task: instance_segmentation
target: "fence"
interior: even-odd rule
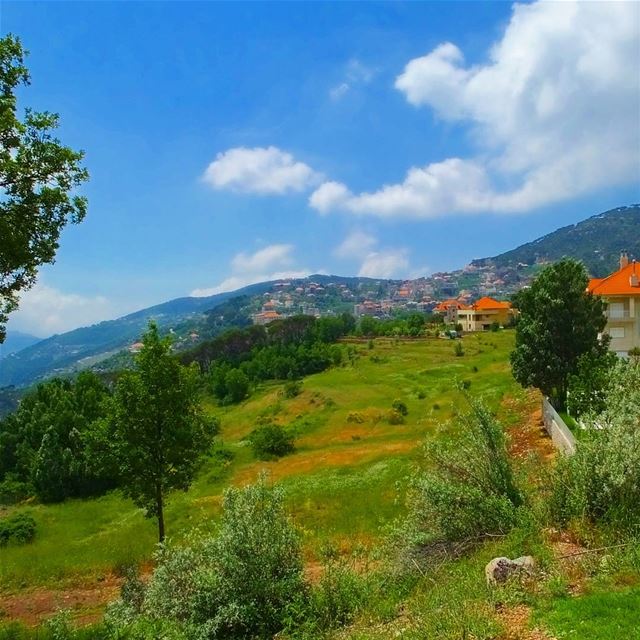
[[[576,442],[575,438],[560,416],[549,402],[548,398],[544,397],[542,403],[542,413],[545,427],[550,436],[555,446],[562,452],[569,455],[575,453],[576,447]]]

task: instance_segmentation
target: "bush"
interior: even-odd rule
[[[250,383],[249,379],[241,369],[232,369],[226,373],[224,381],[225,381],[226,392],[225,403],[238,403],[245,399],[249,394]]]
[[[295,450],[294,441],[294,435],[280,426],[272,424],[267,424],[256,429],[251,433],[250,438],[251,445],[255,455],[260,459],[271,459],[281,457],[291,453]]]
[[[178,548],[161,547],[157,555],[157,566],[146,590],[141,615],[150,620],[176,624],[189,638],[224,639],[270,638],[284,627],[290,607],[304,597],[306,592],[302,572],[302,561],[299,537],[284,513],[284,497],[281,489],[269,487],[263,477],[257,484],[243,489],[228,489],[224,495],[222,520],[218,535],[190,542]],[[131,625],[125,616],[118,615],[122,610],[121,602],[110,611],[109,620],[118,627]],[[176,637],[160,635],[151,637]]]
[[[454,346],[454,354],[456,357],[460,357],[464,356],[464,351],[463,346],[461,342],[456,342]]]
[[[347,422],[350,423],[354,423],[361,424],[365,422],[365,419],[363,415],[359,412],[355,411],[351,411],[347,416]]]
[[[616,354],[609,352],[592,351],[585,354],[578,359],[576,373],[569,376],[567,396],[567,410],[571,416],[576,417],[589,413],[599,413],[605,410],[607,401],[608,389],[610,379],[617,360]]]
[[[298,396],[302,390],[302,382],[297,380],[292,380],[285,384],[282,390],[282,396],[288,399],[291,399]]]
[[[514,479],[506,447],[506,440],[502,429],[482,403],[469,398],[470,411],[459,418],[460,435],[453,441],[430,442],[425,449],[425,470],[413,477],[409,494],[409,517],[402,532],[402,539],[411,541],[409,549],[424,545],[458,543],[491,534],[505,533],[515,524],[517,507],[524,501]]]
[[[490,330],[493,332],[498,332],[500,329],[500,325],[497,321],[493,321],[490,326]]]
[[[33,494],[34,489],[30,484],[20,480],[13,474],[8,474],[0,484],[0,504],[9,505],[15,504],[24,500]]]
[[[582,419],[588,431],[578,442],[574,456],[559,457],[552,479],[552,490],[549,497],[550,513],[555,521],[562,524],[573,518],[584,518],[591,522],[602,522],[610,525],[619,532],[629,532],[640,528],[640,363],[619,361],[612,373],[610,384],[606,392],[607,408],[599,414]]]
[[[12,516],[0,518],[0,547],[5,546],[10,543],[23,544],[31,542],[35,536],[36,530],[36,523],[32,516],[25,513],[18,513]]]
[[[401,400],[397,399],[393,401],[392,405],[392,409],[397,412],[404,416],[408,415],[408,409],[406,403]]]
[[[405,418],[403,414],[393,408],[392,410],[388,411],[386,417],[388,424],[393,425],[400,425],[405,423]]]

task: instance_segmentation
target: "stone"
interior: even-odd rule
[[[512,560],[506,557],[498,557],[491,560],[485,567],[485,574],[488,586],[493,586],[504,583],[513,575],[522,573],[531,574],[535,567],[535,561],[533,557],[529,556],[523,556]]]

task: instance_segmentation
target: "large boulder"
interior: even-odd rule
[[[532,556],[523,556],[512,560],[505,557],[498,557],[491,560],[485,567],[485,574],[488,586],[493,586],[504,583],[512,576],[517,575],[531,575],[535,567],[535,562]]]

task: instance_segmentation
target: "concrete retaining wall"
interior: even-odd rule
[[[546,397],[542,400],[542,412],[545,428],[551,437],[554,444],[560,451],[568,455],[575,453],[576,447],[576,441],[574,436]]]

